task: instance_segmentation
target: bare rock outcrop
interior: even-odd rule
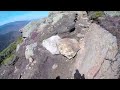
[[[119,49],[118,42],[118,36],[114,35],[108,29],[110,28],[105,28],[95,23],[90,22],[88,17],[86,11],[51,11],[48,16],[49,17],[44,18],[41,20],[35,21],[30,23],[22,29],[22,36],[26,38],[22,44],[19,47],[16,54],[18,58],[16,58],[14,64],[13,64],[6,66],[2,66],[0,70],[0,78],[3,79],[54,79],[59,76],[60,76],[61,79],[72,79],[74,78],[76,69],[87,79],[116,79],[120,77],[120,69],[120,54],[118,50]],[[108,21],[106,25],[109,23]]]
[[[84,45],[78,53],[76,60],[75,66],[75,70],[77,67],[80,71],[80,73],[85,74],[87,79],[91,78],[89,79],[95,78],[98,74],[99,71],[102,70],[101,67],[106,67],[106,72],[108,67],[109,68],[110,65],[106,65],[110,63],[110,62],[105,64],[104,62],[107,60],[115,61],[115,60],[118,50],[116,37],[115,37],[107,31],[99,26],[99,25],[93,23],[93,24],[90,25],[89,30],[85,35],[84,40],[85,41],[81,43],[84,43]],[[109,73],[107,78],[112,78],[110,77],[109,77]],[[114,78],[114,73],[113,76]],[[96,77],[99,78],[101,77]],[[103,72],[102,74],[104,74]],[[112,75],[112,72],[111,73]]]

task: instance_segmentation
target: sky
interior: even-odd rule
[[[0,25],[1,25],[11,22],[17,21],[28,20],[39,19],[45,17],[49,16],[48,15],[48,11],[0,11]]]

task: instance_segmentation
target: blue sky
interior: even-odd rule
[[[11,22],[18,21],[27,20],[38,19],[48,16],[48,11],[0,11],[0,25],[1,25]]]

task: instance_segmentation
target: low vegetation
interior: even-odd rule
[[[103,11],[90,11],[89,14],[89,18],[91,19],[95,19],[93,20],[100,18],[98,17],[103,17],[105,15]]]
[[[5,49],[1,52],[0,53],[0,64],[5,64],[5,65],[12,60],[15,56],[15,53],[14,55],[17,45],[20,44],[22,41],[22,37],[19,37],[16,41],[12,43]]]

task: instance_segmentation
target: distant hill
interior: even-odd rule
[[[12,22],[5,24],[1,26],[0,27],[0,51],[1,51],[6,48],[9,44],[15,41],[15,40],[22,34],[18,31],[30,22],[28,21],[15,21],[17,22]]]
[[[12,31],[17,31],[23,27],[31,21],[14,21],[16,22],[11,22],[3,25],[1,26],[0,27],[0,34],[4,34],[8,33]]]
[[[11,31],[11,32],[1,35],[0,36],[0,51],[1,51],[6,48],[9,44],[13,42],[21,35],[20,32],[16,31]]]

